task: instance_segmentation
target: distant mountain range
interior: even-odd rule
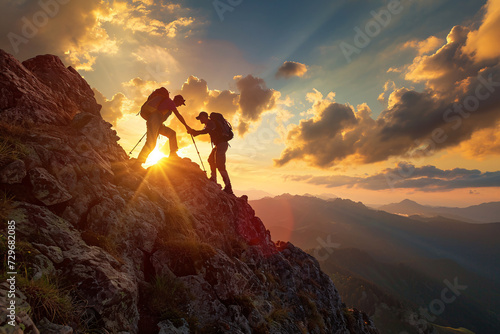
[[[324,271],[330,275],[347,306],[369,310],[382,333],[462,333],[450,327],[461,327],[476,333],[496,333],[496,328],[500,328],[500,288],[500,269],[498,265],[500,256],[500,244],[497,237],[500,233],[500,223],[473,224],[445,217],[411,216],[407,217],[369,208],[361,203],[343,199],[324,200],[308,196],[294,196],[286,194],[272,198],[266,198],[249,202],[271,233],[274,240],[289,241],[305,249],[318,259]],[[436,298],[438,301],[445,286],[444,280],[455,280],[468,287],[457,300],[431,322],[442,327],[417,328],[408,325],[408,317],[419,308],[426,309]]]
[[[241,190],[235,189],[234,191],[237,196],[247,195],[250,200],[257,200],[266,197],[273,197],[274,195],[270,193],[261,190],[255,189]]]
[[[492,202],[471,206],[465,208],[449,207],[438,207],[422,205],[408,199],[406,199],[400,202],[376,207],[377,209],[396,214],[407,215],[421,215],[427,217],[431,217],[440,216],[448,218],[455,219],[471,223],[483,223],[500,222],[500,202]]]

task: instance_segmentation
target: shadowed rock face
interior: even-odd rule
[[[188,159],[163,161],[145,171],[131,168],[126,153],[117,143],[116,132],[101,117],[91,89],[75,70],[65,67],[57,57],[49,55],[41,56],[20,63],[10,55],[0,50],[0,114],[1,138],[8,150],[0,159],[0,190],[14,196],[2,218],[16,221],[16,238],[31,247],[28,280],[35,282],[48,277],[56,277],[71,287],[70,297],[78,315],[63,320],[30,319],[25,313],[18,321],[34,332],[69,333],[88,328],[105,333],[307,333],[379,333],[364,313],[346,311],[332,282],[320,269],[315,259],[289,243],[273,244],[271,236],[244,197],[238,198],[222,192],[220,186],[210,182],[197,165]],[[30,302],[30,292],[23,293],[21,287],[18,297],[20,303]],[[5,319],[6,306],[3,297],[0,301],[0,319]],[[7,287],[1,285],[2,296]]]

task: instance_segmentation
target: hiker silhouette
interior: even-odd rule
[[[180,95],[176,95],[172,101],[169,96],[169,92],[163,86],[153,92],[141,108],[140,115],[146,120],[147,132],[146,142],[138,156],[136,164],[140,165],[144,163],[151,152],[155,148],[159,134],[165,136],[169,139],[170,153],[169,158],[179,158],[177,154],[178,147],[176,133],[174,130],[168,127],[163,124],[173,112],[189,133],[191,129],[177,109],[177,108],[185,104],[185,99]]]
[[[197,130],[191,129],[187,131],[190,135],[197,136],[203,134],[209,134],[212,142],[214,146],[208,160],[210,166],[211,174],[210,180],[217,182],[217,169],[222,177],[225,186],[223,191],[229,194],[233,194],[231,183],[226,167],[226,155],[229,145],[228,141],[233,137],[232,131],[229,123],[225,120],[221,114],[216,113],[212,113],[210,117],[208,115],[204,110],[195,118],[205,125],[204,130]]]

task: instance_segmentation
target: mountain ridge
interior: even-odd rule
[[[375,314],[370,313],[379,329],[384,332],[435,333],[430,320],[411,318],[419,313],[419,308],[427,308],[443,289],[445,280],[457,280],[468,288],[439,321],[438,325],[455,327],[467,327],[481,333],[494,333],[500,324],[499,310],[500,306],[496,300],[500,293],[498,286],[500,272],[496,269],[500,250],[496,236],[500,231],[500,223],[473,224],[442,217],[401,216],[367,207],[361,203],[350,200],[338,199],[326,201],[312,197],[285,194],[281,196],[249,202],[274,236],[298,245],[316,257],[324,269],[342,289],[341,294],[349,307],[364,307],[368,301],[390,300],[381,290],[418,305],[412,309],[380,304],[365,309],[372,311],[376,310]],[[414,325],[421,322],[430,325],[417,330]]]
[[[376,207],[376,209],[385,211],[391,213],[409,215],[421,215],[426,217],[441,216],[447,218],[460,220],[472,223],[487,223],[500,222],[500,202],[487,202],[462,208],[458,207],[431,206],[423,205],[408,199],[406,199],[398,203],[393,203]]]
[[[68,333],[86,331],[113,333],[298,333],[379,333],[365,313],[346,309],[329,277],[321,271],[316,259],[289,243],[274,243],[269,233],[244,196],[239,198],[225,194],[219,186],[209,181],[198,165],[188,159],[174,160],[165,159],[147,170],[133,169],[111,125],[102,119],[91,88],[74,69],[65,67],[58,57],[50,55],[38,56],[22,63],[0,49],[0,88],[3,94],[0,100],[0,193],[0,214],[2,222],[13,221],[16,226],[18,268],[16,302],[19,307],[15,320],[15,330],[20,333]],[[6,223],[0,226],[2,253],[7,250]],[[7,319],[7,299],[0,299],[0,319]],[[1,284],[0,295],[5,296],[7,287]],[[6,320],[1,320],[0,329],[7,329]]]

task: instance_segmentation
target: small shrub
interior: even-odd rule
[[[12,161],[12,160],[19,159],[27,155],[28,151],[27,147],[22,143],[19,139],[11,137],[2,137],[0,140],[0,166],[2,166]]]
[[[165,215],[166,219],[165,224],[162,225],[158,235],[164,240],[175,239],[181,236],[192,238],[196,237],[196,233],[192,225],[192,219],[191,214],[187,208],[181,203],[177,203],[177,205],[173,205],[165,210]]]
[[[20,274],[24,274],[25,277],[31,278],[33,274],[33,266],[34,256],[39,252],[28,242],[16,240],[16,246],[15,253],[16,257],[15,261],[16,265],[16,271]],[[7,270],[8,250],[8,240],[7,236],[2,233],[0,236],[0,254],[2,254],[1,264],[0,271],[1,269],[2,280],[7,272],[13,270]]]
[[[75,310],[68,289],[62,287],[62,286],[55,277],[42,276],[39,280],[35,280],[22,277],[18,279],[18,285],[25,295],[30,306],[30,316],[37,322],[43,319],[44,317],[55,323],[63,324],[67,324],[71,322],[75,315]]]
[[[196,238],[186,238],[182,239],[165,241],[161,239],[158,248],[163,249],[170,254],[170,269],[178,276],[182,276],[196,274],[198,269],[202,266],[204,262],[216,254],[215,249],[210,245],[200,241]]]
[[[189,324],[193,324],[194,319],[189,317],[186,310],[188,301],[193,298],[182,281],[175,277],[165,276],[156,276],[150,284],[146,292],[147,296],[148,306],[153,315],[157,316],[162,320],[171,320],[175,325],[180,323],[180,319],[187,319]]]
[[[275,306],[275,308],[271,313],[266,319],[268,322],[276,322],[281,323],[288,319],[289,317],[290,309],[288,308],[280,308],[282,307],[276,308]]]
[[[314,302],[315,296],[305,291],[299,291],[298,295],[304,308],[306,312],[306,316],[308,321],[308,330],[312,331],[317,328],[319,329],[321,333],[325,333],[326,326],[323,318],[318,310],[316,303]]]

